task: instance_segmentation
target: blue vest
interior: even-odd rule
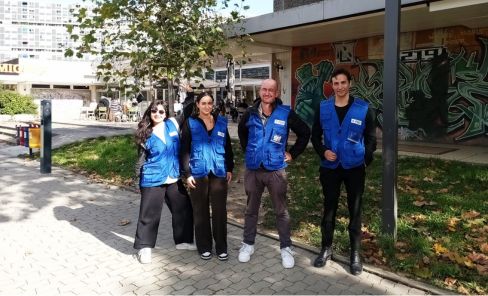
[[[195,118],[190,117],[188,121],[191,133],[192,141],[190,159],[190,171],[192,176],[196,178],[201,178],[207,176],[211,172],[218,177],[226,177],[225,152],[227,125],[227,119],[221,116],[218,116],[210,136],[207,131],[205,125]]]
[[[340,163],[343,168],[348,169],[363,165],[365,153],[364,138],[365,121],[368,108],[368,103],[361,99],[355,98],[346,115],[341,125],[339,125],[339,120],[335,108],[335,98],[333,97],[320,103],[320,123],[323,131],[324,145],[327,149],[336,153],[337,157],[336,161],[332,162],[325,159],[321,161],[321,166],[327,168],[336,169]]]
[[[179,178],[179,134],[177,128],[171,120],[164,121],[165,127],[165,131],[164,131],[166,143],[153,133],[146,141],[145,146],[147,155],[146,160],[141,169],[140,187],[153,187],[161,185],[165,183],[168,177],[175,179]]]
[[[284,162],[288,136],[288,128],[287,123],[290,110],[290,106],[278,105],[273,111],[264,127],[262,120],[257,112],[251,112],[246,125],[249,131],[248,142],[245,155],[246,167],[251,170],[258,169],[261,165],[266,169],[272,171],[286,168],[288,163]]]

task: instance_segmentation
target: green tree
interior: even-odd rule
[[[137,89],[144,85],[152,87],[153,83],[168,84],[171,92],[180,77],[201,77],[203,68],[211,68],[214,59],[218,57],[231,58],[227,51],[227,34],[234,36],[236,31],[241,32],[239,25],[243,18],[241,11],[249,7],[244,5],[244,0],[97,0],[93,9],[82,8],[74,13],[78,20],[79,26],[67,26],[72,40],[79,42],[78,46],[66,50],[64,55],[82,57],[86,54],[100,56],[101,60],[97,68],[97,75],[107,83],[112,83],[126,87],[131,86]],[[243,34],[234,38],[238,44],[243,44]],[[231,9],[230,13],[223,14],[219,13],[224,8]],[[174,95],[170,95],[170,106],[173,106]]]
[[[28,96],[22,95],[16,92],[2,89],[0,89],[0,114],[6,114],[10,115],[21,114],[37,114],[37,105],[33,102],[32,97]]]

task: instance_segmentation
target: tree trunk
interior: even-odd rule
[[[175,116],[175,112],[174,107],[176,99],[177,90],[175,86],[175,82],[176,83],[174,79],[170,80],[168,80],[168,102],[169,116],[171,117]]]

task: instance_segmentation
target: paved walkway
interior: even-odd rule
[[[257,236],[256,251],[249,263],[244,264],[236,261],[242,233],[241,229],[230,225],[228,235],[230,258],[228,262],[220,262],[215,258],[208,261],[201,260],[196,251],[175,250],[172,239],[170,214],[165,207],[152,264],[142,265],[131,255],[139,204],[139,196],[135,193],[112,186],[94,183],[90,180],[63,169],[53,168],[52,174],[39,174],[39,162],[0,156],[0,252],[0,295],[132,295],[155,294],[424,294],[423,291],[390,281],[368,272],[356,277],[349,274],[346,266],[331,261],[323,270],[310,267],[315,254],[297,248],[295,269],[283,270],[277,241],[263,236]]]
[[[26,148],[11,146],[0,146],[0,257],[0,295],[132,295],[155,294],[406,294],[447,293],[432,287],[407,280],[403,284],[387,279],[390,275],[370,268],[357,278],[349,274],[348,267],[335,261],[320,270],[310,265],[316,253],[296,247],[296,266],[290,270],[282,269],[278,241],[258,234],[256,245],[256,252],[249,263],[238,263],[237,256],[243,230],[230,224],[228,237],[230,256],[229,262],[220,262],[215,258],[209,261],[201,260],[196,251],[181,251],[175,249],[172,239],[170,214],[165,207],[163,214],[156,248],[153,254],[153,264],[140,265],[133,256],[132,246],[139,206],[139,195],[126,189],[96,183],[84,177],[60,168],[53,168],[52,174],[39,174],[39,162],[21,159],[14,156],[28,152]],[[114,128],[109,129],[86,125],[82,126],[53,124],[53,132],[58,135],[53,138],[53,147],[90,137],[131,133],[133,126]]]

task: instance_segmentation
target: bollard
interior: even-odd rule
[[[51,100],[42,100],[41,103],[41,150],[40,173],[51,173],[51,151],[52,139],[51,116]]]
[[[18,125],[14,126],[16,127],[16,145],[20,145],[20,126]]]

